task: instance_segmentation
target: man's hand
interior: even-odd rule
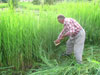
[[[56,46],[60,44],[60,40],[63,40],[66,36],[67,35],[63,35],[61,39],[58,39],[54,41],[54,43]]]
[[[54,42],[56,46],[60,44],[60,40],[58,39],[54,41]]]

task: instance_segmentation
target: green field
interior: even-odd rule
[[[45,6],[37,5],[33,5],[29,3],[20,3],[18,8],[13,10],[9,9],[5,9],[1,11],[0,12],[0,75],[17,75],[15,74],[22,75],[100,75],[100,41],[99,43],[100,37],[100,33],[99,35],[100,29],[100,7],[99,3],[89,2],[81,2],[73,3],[75,2],[71,2],[67,3],[59,3],[55,5],[43,5]],[[64,26],[57,22],[57,17],[59,14],[63,14],[67,17],[70,17],[75,19],[82,25],[86,32],[86,39],[84,52],[83,57],[83,64],[81,65],[77,64],[74,55],[72,54],[71,58],[67,57],[63,57],[61,56],[66,50],[66,42],[68,38],[65,38],[62,42],[57,48],[52,41],[56,40],[63,27]]]

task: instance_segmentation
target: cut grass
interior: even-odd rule
[[[76,63],[75,58],[72,54],[72,57],[71,58],[67,57],[62,57],[56,61],[59,62],[58,64],[53,66],[54,67],[51,67],[43,66],[39,69],[34,70],[38,72],[36,72],[32,73],[33,70],[32,70],[27,74],[32,75],[52,75],[50,74],[57,75],[71,75],[75,74],[80,75],[87,75],[85,74],[91,75],[91,74],[95,75],[99,75],[100,73],[100,59],[99,61],[98,57],[91,55],[94,54],[96,51],[96,53],[99,52],[100,52],[100,50],[98,46],[93,46],[87,45],[84,52],[83,57],[83,61],[84,59],[83,64],[80,65]],[[94,49],[93,53],[91,52],[90,52],[92,47],[93,51]],[[61,55],[61,53],[59,54],[58,52],[57,54]],[[58,55],[57,59],[59,57]]]

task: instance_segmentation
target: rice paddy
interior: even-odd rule
[[[22,10],[17,12],[16,9],[12,10],[10,9],[6,9],[2,11],[0,11],[0,75],[17,75],[15,74],[22,75],[100,75],[100,46],[100,41],[99,43],[100,37],[100,33],[99,35],[100,29],[100,5],[99,3],[89,2],[71,2],[65,3],[58,3],[55,5],[43,5],[45,6],[37,5],[30,5],[29,3],[29,9],[27,4],[26,8],[24,4],[20,5],[22,9],[20,9]],[[83,57],[83,64],[81,65],[77,64],[75,58],[73,54],[70,58],[68,57],[64,57],[60,56],[66,51],[66,42],[68,38],[65,38],[62,42],[58,47],[55,47],[54,43],[53,42],[57,37],[61,31],[63,27],[64,26],[57,22],[57,17],[59,14],[63,14],[67,17],[70,17],[76,19],[82,26],[85,29],[86,33],[86,39],[84,52]]]

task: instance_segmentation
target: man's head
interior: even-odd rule
[[[57,20],[58,18],[58,21],[62,24],[64,24],[64,19],[66,18],[62,15],[58,15]]]

